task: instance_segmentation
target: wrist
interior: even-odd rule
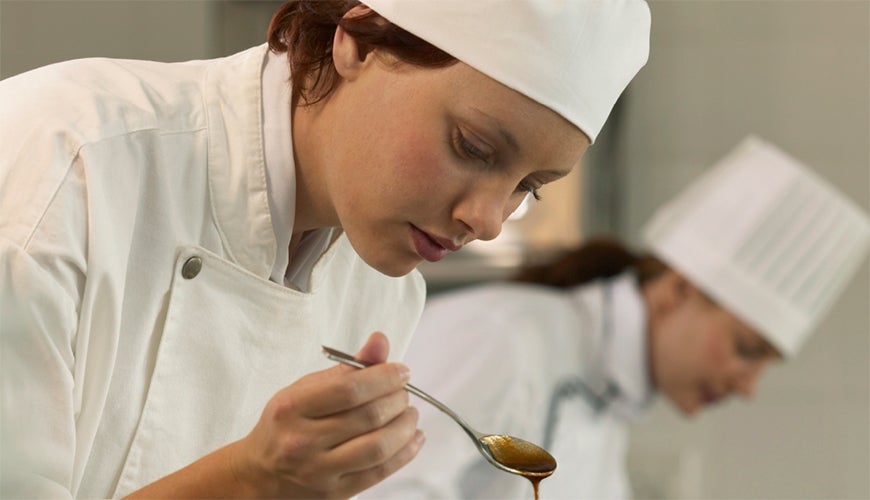
[[[248,498],[274,498],[278,496],[279,490],[277,477],[265,468],[246,448],[244,439],[228,445],[225,449],[227,453],[227,466],[231,473],[232,479],[237,486],[240,496]]]

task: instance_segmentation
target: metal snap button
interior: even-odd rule
[[[182,277],[186,279],[192,279],[196,277],[200,272],[202,268],[202,258],[195,256],[188,259],[184,264],[182,268],[181,273]]]

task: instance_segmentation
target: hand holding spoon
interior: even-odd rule
[[[549,476],[553,473],[556,467],[556,461],[547,451],[540,447],[527,441],[507,435],[485,434],[478,431],[469,426],[465,421],[449,408],[423,391],[410,384],[406,384],[405,389],[436,407],[456,421],[472,440],[479,451],[494,467],[513,474],[521,475],[531,480],[537,491],[537,484],[540,480]],[[322,346],[324,352],[328,359],[359,368],[364,368],[373,364],[357,359],[350,355],[328,347]]]

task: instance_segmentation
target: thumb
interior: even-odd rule
[[[373,363],[381,363],[387,360],[389,353],[389,341],[383,333],[379,332],[374,332],[369,337],[367,341],[356,355],[357,359]]]

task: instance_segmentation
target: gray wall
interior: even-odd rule
[[[176,61],[219,57],[265,42],[266,29],[272,13],[283,2],[246,0],[0,0],[0,79],[50,63],[81,57],[110,57]]]
[[[0,76],[7,77],[32,68],[59,61],[82,57],[108,57],[135,58],[174,61],[215,56],[213,29],[215,23],[213,3],[197,1],[180,2],[138,1],[79,1],[1,0],[0,5]]]

